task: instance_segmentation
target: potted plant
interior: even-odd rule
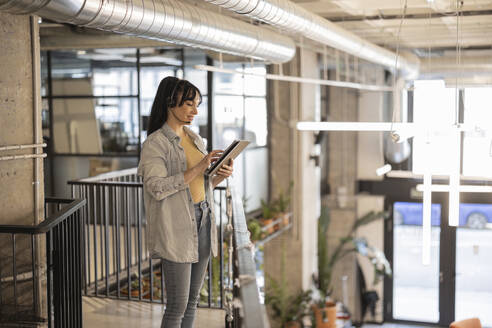
[[[261,225],[264,227],[268,226],[265,231],[269,234],[273,232],[274,232],[274,227],[272,224],[277,211],[275,202],[270,202],[264,201],[262,198],[261,203],[262,216],[260,219]]]
[[[320,296],[314,310],[317,322],[319,320],[322,324],[326,322],[325,318],[321,317],[323,308],[326,308],[326,301],[332,291],[332,275],[334,267],[342,258],[351,253],[356,252],[368,258],[371,262],[375,271],[375,282],[383,276],[392,274],[391,268],[383,253],[374,247],[370,246],[364,238],[355,238],[356,232],[360,227],[381,219],[387,218],[387,212],[374,212],[372,211],[360,218],[356,219],[348,233],[344,237],[340,238],[338,244],[332,252],[328,252],[328,246],[326,241],[326,237],[330,221],[328,210],[327,208],[322,208],[318,224],[318,275],[315,281]],[[320,327],[332,327],[327,325]]]
[[[289,295],[287,291],[287,286],[285,281],[280,283],[273,279],[270,279],[270,287],[266,290],[265,297],[265,302],[270,308],[274,318],[280,325],[280,327],[289,328],[301,328],[301,321],[303,317],[309,314],[309,305],[311,301],[311,290],[305,291],[301,291],[294,295]]]
[[[284,328],[301,328],[301,321],[303,317],[309,314],[309,305],[311,302],[311,290],[305,291],[301,291],[291,296],[288,291],[288,283],[285,271],[285,251],[283,249],[281,261],[281,273],[280,280],[278,281],[268,276],[269,285],[265,292],[265,304],[269,307],[270,312],[277,323]]]
[[[315,320],[315,328],[336,328],[336,320],[337,312],[335,303],[331,301],[325,301],[322,305],[314,303],[311,308],[312,308]]]
[[[262,229],[261,225],[257,219],[252,218],[248,220],[247,226],[249,231],[250,231],[250,239],[253,243],[264,238],[265,233]]]
[[[291,194],[294,183],[291,181],[287,190],[284,194],[284,190],[280,190],[276,199],[275,200],[276,205],[278,213],[277,214],[277,219],[278,219],[282,218],[281,222],[280,220],[281,225],[286,226],[289,224],[289,218],[290,214],[288,211],[290,204],[291,198]]]

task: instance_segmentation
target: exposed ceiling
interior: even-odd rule
[[[305,8],[325,18],[371,42],[390,48],[396,48],[398,31],[404,0],[292,0]],[[449,49],[456,47],[456,0],[451,0],[407,0],[406,18],[403,23],[400,38],[400,46],[409,50],[434,48]],[[460,43],[463,48],[492,48],[492,0],[464,0],[460,12]]]

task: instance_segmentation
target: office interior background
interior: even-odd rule
[[[200,299],[197,327],[280,327],[293,320],[299,327],[408,326],[448,327],[453,322],[477,317],[483,327],[492,327],[492,229],[492,2],[484,0],[277,0],[226,1],[198,0],[85,0],[0,0],[0,325],[25,327],[46,326],[67,327],[158,326],[165,307],[165,288],[159,261],[148,258],[141,180],[135,175],[157,86],[163,77],[174,76],[189,80],[200,89],[203,99],[191,128],[205,139],[208,150],[226,148],[234,139],[246,139],[251,143],[235,162],[234,176],[216,190],[215,203],[222,253],[211,262]],[[336,320],[318,319],[312,304],[321,304],[320,293],[336,303]],[[321,266],[338,251],[339,255],[329,267],[329,289],[319,288],[327,268]],[[311,291],[309,304],[285,306],[303,291]],[[283,297],[282,316],[275,311],[275,296]],[[376,215],[367,222],[360,221],[371,211]]]

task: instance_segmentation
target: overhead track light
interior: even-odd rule
[[[492,193],[492,186],[474,185],[460,185],[458,189],[460,191],[458,192],[475,193]],[[450,189],[449,185],[439,184],[434,184],[432,185],[431,186],[431,191],[434,192],[448,192],[451,190]],[[422,192],[424,191],[424,187],[423,184],[419,184],[416,186],[416,190]]]
[[[413,123],[402,123],[380,122],[297,122],[297,129],[303,131],[376,131],[374,132],[383,131],[390,131],[401,130],[414,129],[416,125]]]
[[[262,74],[250,72],[246,72],[206,65],[195,65],[194,68],[200,70],[210,71],[213,72],[230,74],[249,75],[263,78],[273,80],[302,83],[340,87],[350,88],[355,89],[369,91],[386,91],[391,92],[395,89],[391,86],[363,84],[359,83],[330,80],[317,79],[283,75],[271,74]]]

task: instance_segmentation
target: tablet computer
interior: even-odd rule
[[[211,176],[217,173],[217,172],[222,165],[228,163],[230,159],[235,159],[247,146],[251,142],[244,140],[234,140],[224,151],[220,158],[209,167],[205,172],[206,175]]]

